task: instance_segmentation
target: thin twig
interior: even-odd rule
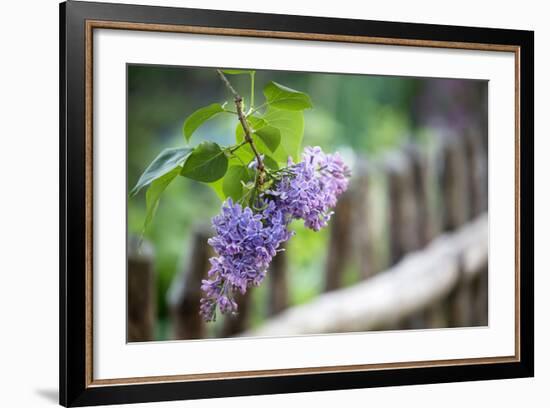
[[[264,107],[267,106],[267,102],[266,102],[250,110],[247,114],[247,116],[249,116],[257,112]]]
[[[256,147],[254,143],[251,135],[251,131],[243,111],[243,99],[233,87],[227,78],[220,69],[216,71],[220,77],[222,81],[232,94],[233,95],[238,117],[243,129],[244,133],[244,140],[249,143],[256,158],[257,164],[257,168],[259,173],[258,182],[259,185],[263,184],[265,177],[265,168],[261,156]]]
[[[229,153],[233,153],[245,144],[248,143],[245,139],[244,141],[233,147],[234,148],[229,149]]]
[[[224,83],[225,85],[230,91],[233,95],[234,99],[236,100],[238,99],[242,101],[242,99],[240,95],[238,93],[233,87],[227,78],[223,73],[222,71],[218,69],[217,72],[221,79]]]

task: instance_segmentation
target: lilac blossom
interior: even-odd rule
[[[201,300],[200,312],[205,320],[210,321],[215,319],[216,305],[218,305],[221,313],[237,313],[237,306],[234,297],[237,292],[244,294],[249,287],[259,285],[265,276],[266,270],[282,243],[289,239],[291,235],[287,228],[287,222],[283,213],[275,207],[275,202],[266,203],[265,207],[260,213],[255,213],[248,207],[243,207],[230,198],[224,202],[220,215],[213,218],[213,226],[217,235],[208,241],[219,256],[210,259],[211,267],[208,273],[208,280],[203,280],[201,288],[206,294]]]
[[[208,273],[208,279],[203,280],[201,288],[206,294],[201,300],[200,313],[206,321],[215,320],[217,306],[221,313],[236,313],[238,308],[235,298],[237,292],[244,294],[249,287],[259,285],[264,278],[268,267],[272,259],[281,248],[281,244],[288,240],[292,234],[287,228],[292,219],[302,219],[306,227],[316,231],[326,226],[332,214],[331,209],[336,205],[337,199],[348,187],[349,170],[342,160],[339,154],[326,154],[318,147],[306,147],[301,162],[295,164],[289,159],[288,167],[284,169],[268,191],[261,194],[257,204],[260,208],[254,211],[249,207],[243,207],[230,198],[223,203],[221,213],[211,220],[217,235],[208,241],[218,255],[210,259],[211,267]]]
[[[342,160],[339,154],[325,154],[320,147],[306,147],[302,156],[302,161],[296,164],[289,160],[288,168],[291,170],[276,185],[269,193],[273,195],[278,206],[293,219],[304,219],[304,225],[312,230],[317,231],[326,226],[333,212],[331,210],[336,204],[338,197],[347,189],[349,170]]]

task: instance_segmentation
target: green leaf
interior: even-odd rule
[[[215,103],[208,106],[201,108],[197,110],[189,116],[188,116],[183,125],[183,132],[187,142],[198,127],[199,128],[203,123],[211,118],[217,114],[224,111],[223,107],[219,103]]]
[[[154,180],[151,184],[146,193],[146,215],[143,227],[143,232],[145,232],[148,226],[152,220],[157,210],[161,194],[175,177],[179,174],[179,168],[174,168],[174,169],[162,176]]]
[[[134,187],[130,192],[130,196],[134,196],[144,187],[148,185],[156,179],[161,177],[182,164],[189,155],[193,149],[191,148],[170,148],[162,151],[150,164],[143,173]]]
[[[279,129],[275,127],[271,126],[266,126],[253,133],[261,139],[270,150],[271,152],[275,152],[280,143],[281,139],[281,133]]]
[[[239,156],[246,165],[253,161],[255,155],[250,145],[249,144],[245,144],[238,149],[235,153]],[[264,142],[253,134],[254,143],[258,152],[264,155],[271,154],[270,149],[266,146]]]
[[[229,157],[228,162],[228,167],[237,166],[247,166],[251,162],[254,157],[253,152],[244,150],[242,149],[247,146],[243,146],[243,147],[236,151]],[[223,182],[225,177],[218,180],[207,184],[208,186],[212,188],[220,200],[222,201],[226,199],[223,189]]]
[[[246,144],[233,153],[233,154],[230,160],[230,164],[239,164],[247,166],[254,158],[254,152],[251,150],[250,145]]]
[[[247,118],[247,120],[250,126],[252,133],[254,133],[262,129],[268,125],[266,121],[263,119],[255,116],[251,116]]]
[[[227,158],[218,144],[211,142],[203,142],[197,146],[191,155],[186,160],[181,171],[181,175],[197,181],[206,182],[213,182],[223,177],[226,172],[228,164]]]
[[[207,183],[208,186],[212,188],[218,197],[221,201],[224,201],[226,197],[223,191],[223,182],[224,178],[221,178],[216,181],[211,183]]]
[[[269,105],[276,108],[281,109],[295,111],[299,111],[313,107],[310,97],[304,93],[284,86],[275,82],[271,81],[264,88],[263,93]]]
[[[279,167],[277,161],[272,158],[272,157],[265,155],[263,160],[266,167],[272,170],[279,170]]]
[[[303,112],[299,111],[280,110],[269,106],[263,118],[270,126],[277,128],[280,132],[280,144],[271,156],[279,162],[286,164],[289,156],[295,161],[299,161],[299,157],[300,153],[304,130],[304,119]]]
[[[268,125],[264,119],[255,116],[251,116],[247,118],[251,132],[254,133],[260,130]],[[239,120],[236,129],[236,139],[237,143],[244,141],[244,130]]]
[[[233,75],[250,74],[256,72],[252,70],[242,70],[230,69],[226,69],[221,71],[225,74]]]
[[[231,197],[235,201],[239,200],[243,195],[245,190],[242,184],[253,180],[253,173],[246,167],[241,165],[229,167],[227,172],[223,179],[222,188],[225,197]]]
[[[247,119],[251,128],[253,139],[261,153],[268,153],[275,152],[280,143],[281,137],[280,130],[272,126],[269,126],[267,122],[263,119],[251,116]],[[244,131],[240,122],[236,126],[236,142],[239,143],[244,140]]]

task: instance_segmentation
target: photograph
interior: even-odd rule
[[[60,4],[59,131],[59,403],[67,407],[285,394],[534,377],[534,143],[534,31],[452,24],[434,19],[433,24],[407,23],[394,19],[350,18],[278,13],[70,1]]]
[[[489,254],[488,207],[488,80],[272,70],[226,67],[197,67],[126,63],[126,142],[127,189],[126,193],[127,223],[127,342],[202,340],[232,337],[276,337],[374,331],[439,330],[488,326],[488,276]]]
[[[550,86],[550,26],[543,2],[486,2],[447,4],[441,1],[337,2],[186,0],[31,0],[2,3],[2,113],[0,146],[2,185],[2,327],[0,408],[95,407],[199,408],[392,407],[415,408],[538,408],[550,399],[550,319],[550,257],[546,257],[546,225],[550,225],[550,158],[550,122],[546,120],[546,91]]]

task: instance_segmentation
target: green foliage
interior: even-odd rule
[[[223,201],[226,197],[226,195],[223,189],[223,186],[224,178],[223,178],[211,183],[206,184],[214,191],[214,192],[219,199]]]
[[[275,152],[281,141],[281,133],[279,129],[269,125],[264,119],[254,116],[250,116],[247,120],[251,129],[253,140],[258,150],[267,157],[267,161],[270,161],[271,169],[276,161],[271,156],[273,152]],[[244,141],[244,131],[240,122],[239,124],[238,122],[236,130],[236,142],[240,143]],[[250,157],[247,162],[251,161],[254,157],[254,153],[249,145],[244,145],[241,150],[247,153]]]
[[[279,129],[272,126],[266,126],[254,132],[254,135],[258,136],[259,138],[271,152],[275,152],[280,143],[281,139],[281,134]]]
[[[252,74],[255,72],[252,70],[243,70],[229,69],[225,69],[221,71],[225,74],[233,75]]]
[[[182,164],[192,151],[191,148],[183,147],[185,148],[171,148],[163,150],[151,163],[142,174],[134,188],[130,191],[130,196],[134,196],[144,187],[148,185],[155,180],[163,176]]]
[[[290,155],[294,161],[298,161],[304,132],[304,119],[303,112],[297,111],[281,110],[269,106],[263,118],[270,126],[278,129],[281,137],[281,141],[273,156],[278,162],[286,163]]]
[[[224,112],[224,108],[218,103],[214,103],[205,107],[204,107],[197,110],[188,117],[185,121],[183,125],[183,133],[186,140],[189,141],[193,133],[205,122],[213,117],[219,113]]]
[[[237,151],[230,155],[228,162],[229,169],[234,166],[243,166],[245,167],[253,160],[254,156],[253,152],[245,145]],[[225,180],[229,175],[229,170],[224,177],[216,181],[207,184],[215,193],[217,197],[221,200],[225,200],[228,196],[224,191],[223,185]]]
[[[253,173],[246,167],[241,165],[231,166],[223,179],[222,186],[222,190],[225,197],[231,197],[235,201],[239,200],[248,189],[252,188],[247,186],[249,182],[253,181],[254,177]]]
[[[253,137],[259,151],[268,156],[275,161],[286,164],[289,156],[297,162],[298,159],[304,132],[304,118],[302,112],[284,110],[268,107],[265,114],[261,117],[251,116],[247,119],[249,122],[253,131]],[[236,127],[236,141],[239,143],[244,140],[244,132],[240,123]],[[251,150],[246,145],[244,150]]]
[[[252,133],[255,134],[259,130],[267,126],[267,122],[263,119],[257,116],[247,116],[247,122]],[[238,121],[235,132],[236,138],[236,143],[240,143],[244,141],[244,131],[241,123]]]
[[[258,179],[254,174],[255,170],[250,170],[249,165],[255,158],[257,151],[267,170],[279,170],[279,163],[286,165],[289,157],[298,162],[304,131],[304,119],[303,110],[313,108],[310,98],[307,94],[272,81],[268,82],[262,90],[266,101],[261,105],[254,108],[254,91],[255,71],[247,70],[222,70],[225,75],[248,75],[250,79],[250,105],[247,112],[243,114],[251,133],[247,139],[240,120],[236,117],[237,123],[235,134],[236,144],[223,147],[210,140],[204,141],[194,148],[185,148],[166,149],[155,159],[142,175],[130,194],[135,195],[141,188],[150,185],[147,195],[144,231],[149,225],[156,211],[162,193],[178,174],[187,178],[204,183],[211,187],[221,200],[231,197],[235,200],[242,199],[249,190],[262,188],[253,184]],[[221,112],[234,113],[216,102],[195,111],[183,123],[183,133],[187,142],[201,125]],[[260,113],[260,108],[264,108],[264,112]]]
[[[227,170],[228,162],[224,152],[218,144],[210,142],[204,142],[197,146],[185,162],[181,171],[181,175],[197,181],[208,183],[213,182],[223,177]]]
[[[157,209],[161,194],[163,193],[166,188],[179,173],[179,166],[169,172],[153,181],[150,186],[147,190],[146,195],[146,215],[143,227],[144,232],[152,220]]]
[[[264,163],[268,169],[273,170],[279,170],[279,166],[278,164],[272,157],[265,155],[264,158]]]
[[[309,96],[306,94],[284,86],[275,82],[271,81],[264,88],[263,92],[268,104],[272,107],[285,110],[300,111],[313,107]]]

